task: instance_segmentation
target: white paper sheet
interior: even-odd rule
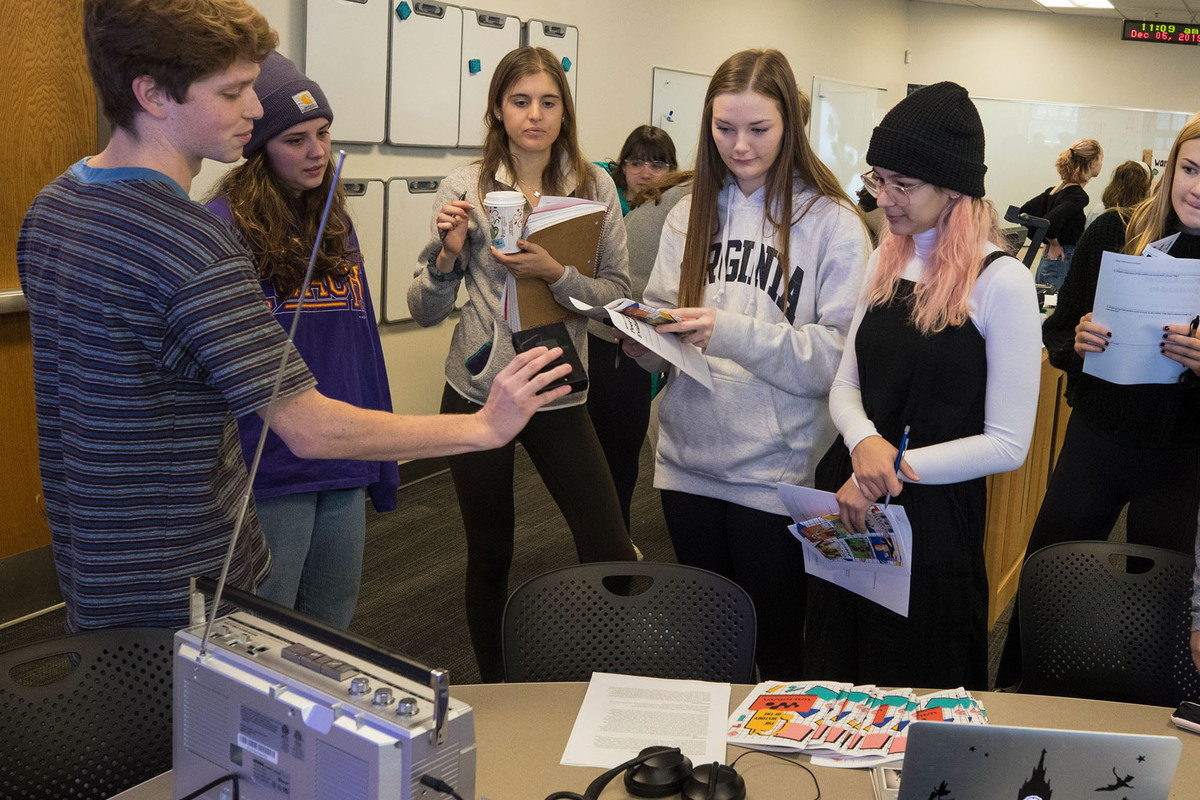
[[[669,680],[594,672],[561,761],[562,765],[608,768],[634,757],[645,747],[658,745],[678,748],[695,763],[725,762],[725,735],[731,686],[727,683]]]
[[[1200,259],[1180,259],[1167,256],[1147,257],[1104,252],[1093,306],[1093,320],[1113,333],[1106,352],[1085,354],[1083,372],[1116,384],[1168,384],[1176,381],[1185,368],[1159,352],[1164,324],[1187,325],[1200,311]]]
[[[806,574],[831,582],[906,617],[908,613],[911,579],[912,557],[912,529],[902,506],[892,503],[886,510],[880,505],[873,507],[887,520],[894,538],[898,540],[903,557],[902,566],[881,566],[872,570],[856,564],[853,568],[840,567],[837,562],[827,560],[799,531],[797,525],[789,526],[789,530],[802,544]],[[779,497],[796,523],[839,513],[835,493],[781,483],[777,485]],[[871,526],[871,516],[873,512],[868,512],[868,526]]]
[[[677,334],[658,332],[654,326],[606,307],[589,305],[575,298],[570,301],[586,316],[598,320],[611,319],[615,328],[642,344],[711,390],[713,386],[711,375],[706,358],[697,346],[679,341]]]

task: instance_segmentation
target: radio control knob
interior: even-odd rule
[[[370,691],[370,684],[368,678],[359,676],[352,679],[349,686],[349,693],[353,696],[360,696],[366,694]]]
[[[390,705],[393,701],[392,689],[384,687],[376,690],[372,699],[372,704],[376,706],[385,706]]]
[[[399,716],[412,716],[416,714],[418,710],[418,706],[416,698],[409,696],[400,699],[397,704],[396,714]]]

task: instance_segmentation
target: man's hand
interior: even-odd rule
[[[547,404],[570,393],[570,386],[563,386],[537,394],[550,383],[570,373],[571,365],[564,363],[539,375],[540,370],[561,356],[562,348],[538,347],[517,355],[494,379],[486,404],[475,416],[484,427],[484,435],[491,444],[487,449],[494,449],[508,443],[522,430],[536,411]]]

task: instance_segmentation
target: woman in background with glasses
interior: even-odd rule
[[[588,320],[589,384],[587,410],[603,451],[616,488],[626,528],[631,529],[630,507],[639,472],[640,453],[650,421],[653,377],[630,359],[623,358],[612,327],[595,320]],[[660,128],[643,124],[630,133],[621,149],[618,161],[602,164],[613,177],[619,192],[623,214],[628,214],[634,197],[677,168],[675,145],[668,134]],[[658,233],[642,225],[628,242],[631,288],[629,298],[640,302],[652,269],[658,245]]]
[[[964,88],[946,81],[917,91],[893,107],[873,133],[866,160],[874,169],[863,178],[888,220],[878,249],[872,256],[843,357],[830,393],[830,412],[841,436],[817,467],[817,488],[836,491],[840,514],[851,529],[861,532],[871,505],[890,494],[892,504],[903,506],[913,530],[911,589],[907,617],[824,581],[815,581],[807,616],[806,665],[809,675],[841,681],[887,685],[987,688],[987,579],[983,554],[987,474],[1013,470],[1023,462],[1033,430],[1040,373],[1039,315],[1030,270],[1005,253],[994,206],[984,199],[984,133],[979,116]],[[899,458],[899,446],[907,428],[909,449]]]
[[[629,204],[638,193],[678,168],[675,145],[664,129],[649,125],[643,125],[634,129],[627,137],[616,161],[597,162],[609,172],[620,192],[622,213],[627,215],[630,209]]]

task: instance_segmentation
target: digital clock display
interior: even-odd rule
[[[1123,24],[1122,40],[1155,43],[1191,45],[1200,45],[1200,24],[1194,23],[1175,23],[1155,21],[1147,21],[1125,20]]]

